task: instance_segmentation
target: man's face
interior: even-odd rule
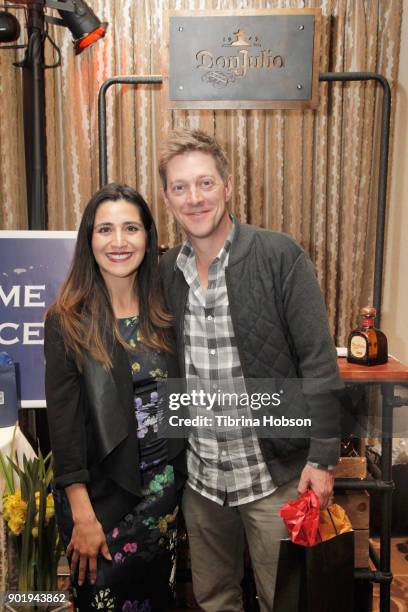
[[[212,155],[197,151],[191,151],[173,157],[166,168],[167,188],[164,194],[164,200],[181,226],[192,241],[209,238],[218,239],[227,237],[230,223],[226,205],[231,195],[232,189],[232,179],[230,175],[224,183],[216,167],[215,160]]]

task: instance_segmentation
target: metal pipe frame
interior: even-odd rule
[[[391,104],[391,91],[387,79],[378,73],[368,72],[345,72],[329,73],[320,73],[319,78],[320,82],[334,82],[375,81],[381,85],[383,90],[383,99],[381,121],[381,129],[377,212],[373,298],[373,304],[377,311],[377,323],[380,327],[381,317],[383,264],[384,258],[385,223],[388,173],[389,139]],[[149,76],[119,76],[108,79],[101,86],[98,97],[99,160],[99,183],[101,188],[108,182],[107,167],[107,140],[106,117],[106,92],[113,84],[160,84],[163,80],[162,76],[147,75]]]
[[[369,555],[371,560],[375,566],[376,569],[379,570],[380,564],[380,560],[377,552],[374,547],[372,543],[370,541],[369,546]]]
[[[109,88],[116,84],[131,84],[135,85],[142,84],[158,84],[162,83],[162,76],[119,76],[108,79],[103,83],[99,91],[98,98],[98,125],[99,147],[99,184],[101,188],[108,183],[108,173],[107,166],[108,162],[107,155],[107,137],[106,114],[106,94]]]
[[[341,490],[345,489],[352,490],[362,489],[381,492],[381,513],[380,542],[380,552],[379,556],[370,544],[370,556],[376,567],[376,571],[355,569],[355,577],[380,583],[380,612],[390,612],[390,601],[392,576],[391,569],[391,533],[392,511],[392,494],[394,487],[394,483],[392,479],[392,446],[393,424],[393,408],[395,404],[400,406],[399,401],[395,402],[393,383],[383,383],[380,385],[382,396],[382,426],[381,441],[382,449],[381,470],[375,470],[380,476],[380,480],[339,479],[335,481],[335,490]]]
[[[381,448],[381,467],[382,479],[387,482],[392,482],[392,447],[394,386],[392,383],[386,384],[381,384],[382,402],[382,425]],[[383,491],[381,498],[381,514],[380,543],[380,565],[379,570],[384,573],[391,573],[391,534],[392,512],[392,489],[387,491]],[[381,612],[389,612],[390,608],[391,581],[380,584],[380,608]]]
[[[356,479],[349,479],[336,479],[335,484],[335,489],[340,490],[362,490],[360,489],[375,491],[377,492],[382,491],[393,491],[394,487],[393,481],[378,480]]]
[[[380,583],[380,590],[382,585],[390,585],[392,578],[392,574],[379,571],[372,570],[361,568],[363,569],[356,569],[353,576],[357,579],[370,580],[368,581]]]
[[[385,222],[388,173],[389,139],[391,104],[391,92],[389,84],[386,78],[377,73],[369,72],[354,72],[342,73],[338,73],[320,73],[319,80],[325,82],[375,81],[381,85],[383,90],[383,98],[381,120],[380,154],[379,165],[378,195],[377,212],[375,254],[373,304],[377,311],[376,322],[380,327],[381,317],[383,265],[384,258]]]
[[[44,6],[40,3],[29,5],[27,9],[28,19],[28,44],[24,60],[16,65],[23,69],[23,104],[24,126],[25,159],[28,215],[28,225],[30,230],[45,230],[47,226],[47,215],[46,152],[45,107],[44,41]]]

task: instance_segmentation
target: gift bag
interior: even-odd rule
[[[290,539],[281,540],[274,601],[273,612],[344,612],[353,609],[354,563],[354,532],[350,531],[334,537],[313,546],[305,546],[293,543]]]
[[[18,418],[18,411],[16,385],[15,366],[9,355],[5,352],[0,352],[0,427],[7,427],[14,426]]]
[[[333,504],[323,511],[320,510],[319,500],[313,490],[309,490],[297,499],[287,502],[280,510],[280,514],[290,532],[291,538],[287,540],[281,540],[275,591],[273,612],[344,612],[353,608],[354,566],[354,533],[347,515],[340,506]]]
[[[322,541],[328,540],[340,534],[352,531],[352,525],[344,509],[340,505],[332,503],[329,507],[322,511],[320,511],[318,533]]]

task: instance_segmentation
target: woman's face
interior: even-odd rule
[[[106,201],[99,206],[96,212],[92,238],[92,251],[101,273],[107,285],[115,279],[134,276],[144,258],[147,245],[147,233],[144,227],[139,210],[136,206],[125,200]]]

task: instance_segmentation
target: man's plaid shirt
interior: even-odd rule
[[[176,264],[182,272],[189,287],[188,299],[186,305],[184,327],[187,390],[200,389],[215,393],[226,390],[245,391],[245,385],[232,324],[228,299],[225,275],[231,244],[234,238],[234,225],[221,250],[210,266],[208,276],[208,286],[206,291],[201,287],[193,248],[189,241],[184,242],[177,259]],[[276,489],[263,459],[256,433],[248,427],[223,430],[218,427],[201,436],[196,433],[190,433],[187,455],[188,471],[188,485],[202,495],[222,505],[234,506],[250,502],[268,495]],[[228,414],[238,417],[243,415],[244,408],[239,407],[228,408]]]

